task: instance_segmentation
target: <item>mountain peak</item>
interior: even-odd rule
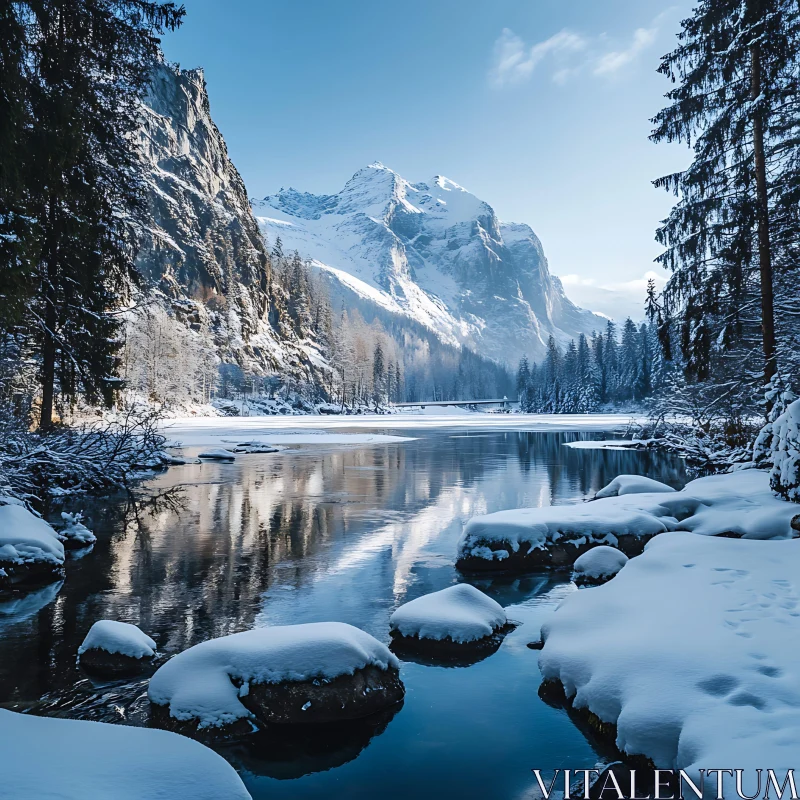
[[[515,361],[523,354],[539,359],[551,334],[562,344],[599,326],[597,317],[574,306],[550,274],[541,243],[527,224],[501,224],[492,207],[451,179],[439,174],[425,182],[411,183],[381,162],[374,162],[356,172],[338,194],[323,197],[283,192],[267,201],[279,214],[266,209],[260,220],[265,233],[272,238],[278,234],[312,260],[333,279],[344,302],[366,303],[410,318],[437,333],[444,342],[467,347],[498,361]]]

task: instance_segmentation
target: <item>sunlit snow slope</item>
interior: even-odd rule
[[[605,320],[570,303],[558,279],[550,274],[540,241],[528,225],[500,222],[492,207],[446,177],[437,176],[426,182],[412,184],[378,162],[356,173],[338,194],[321,196],[287,189],[252,203],[258,221],[271,246],[280,237],[285,253],[296,249],[330,277],[335,288],[344,295],[411,318],[437,333],[445,342],[463,345],[496,360],[513,364],[524,354],[539,360],[551,333],[561,344],[605,326]]]

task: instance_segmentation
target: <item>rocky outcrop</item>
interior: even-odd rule
[[[298,375],[308,373],[306,360],[290,332],[281,325],[267,251],[250,207],[244,182],[230,159],[224,139],[212,119],[203,70],[181,70],[165,63],[156,64],[143,106],[140,140],[144,180],[147,186],[147,212],[136,224],[139,248],[137,267],[178,326],[182,325],[212,344],[223,361],[235,362],[250,372],[263,373],[279,368]]]

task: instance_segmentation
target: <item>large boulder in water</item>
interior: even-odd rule
[[[203,642],[177,655],[157,670],[150,682],[148,694],[154,708],[155,724],[188,731],[244,729],[241,723],[290,724],[322,723],[362,718],[401,702],[405,690],[399,676],[399,662],[387,647],[362,630],[343,623],[326,622],[261,628]]]

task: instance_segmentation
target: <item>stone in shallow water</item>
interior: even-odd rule
[[[399,607],[390,618],[392,650],[403,659],[425,663],[439,663],[457,666],[466,666],[486,658],[498,649],[505,634],[515,626],[509,624],[504,609],[497,602],[469,584],[457,584],[440,591],[421,596]]]
[[[152,661],[156,654],[156,643],[138,628],[128,623],[110,620],[100,620],[94,624],[78,650],[79,664],[87,671],[110,676],[135,673]]]
[[[148,693],[153,706],[153,719],[156,724],[185,731],[234,733],[251,731],[253,720],[265,724],[302,724],[331,722],[365,717],[402,701],[404,689],[399,677],[399,662],[387,647],[365,632],[344,623],[329,622],[261,628],[203,642],[176,656],[161,667],[151,679]]]
[[[580,556],[575,562],[573,569],[573,580],[579,584],[589,584],[598,585],[606,582],[615,576],[625,565],[629,560],[627,556],[616,548],[605,546],[597,546]]]

